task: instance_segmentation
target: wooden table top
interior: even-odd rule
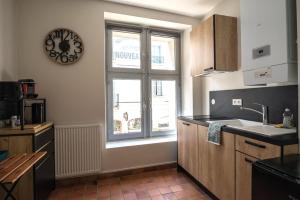
[[[35,164],[39,161],[45,156],[47,152],[35,152],[37,153],[23,154],[19,154],[8,158],[0,163],[0,182],[3,183],[10,183],[10,184],[14,183],[27,172],[32,168],[34,164]]]

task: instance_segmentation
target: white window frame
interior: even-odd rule
[[[177,116],[181,109],[181,104],[180,100],[181,92],[180,58],[180,47],[181,31],[159,28],[143,27],[135,25],[119,23],[118,22],[106,21],[106,78],[107,82],[106,89],[106,96],[107,104],[106,113],[107,135],[107,140],[110,141],[151,137],[156,136],[162,136],[176,134],[176,130],[167,132],[165,131],[152,133],[151,107],[152,97],[151,81],[154,79],[157,80],[174,80],[176,83]],[[142,110],[141,119],[141,133],[135,133],[115,135],[114,133],[113,120],[113,112],[111,108],[113,107],[113,88],[112,81],[115,79],[128,79],[132,80],[137,79],[141,80],[141,112]],[[120,31],[136,33],[140,33],[140,42],[141,50],[140,54],[141,62],[141,69],[112,68],[112,31]],[[151,35],[175,38],[175,70],[155,70],[151,69]]]

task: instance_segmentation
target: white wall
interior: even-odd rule
[[[104,12],[112,12],[143,17],[188,24],[194,24],[198,21],[192,18],[166,13],[151,10],[105,2],[97,0],[37,0],[18,0],[19,17],[18,27],[19,32],[18,36],[20,40],[19,47],[20,78],[32,78],[36,80],[38,84],[38,91],[40,95],[47,98],[48,105],[48,118],[58,124],[79,124],[100,122],[105,125],[105,54],[104,50],[105,46],[105,35]],[[172,162],[176,160],[176,142],[164,144],[160,144],[114,149],[103,149],[102,156],[102,170],[107,172],[156,164]],[[63,66],[53,63],[48,59],[43,51],[43,42],[44,38],[49,31],[59,27],[66,27],[74,30],[82,37],[85,47],[84,55],[78,63],[68,66]],[[190,101],[186,104],[192,104]],[[182,67],[186,67],[184,63]]]
[[[16,30],[16,5],[15,0],[0,0],[0,81],[9,81],[17,79],[17,63],[18,57],[16,49],[17,45]]]
[[[19,60],[20,65],[19,74],[20,78],[31,78],[35,79],[37,83],[38,93],[42,96],[47,98],[48,105],[48,118],[58,124],[103,122],[105,109],[104,80],[104,55],[103,51],[104,45],[104,33],[102,29],[104,27],[103,14],[103,6],[99,1],[93,0],[82,1],[76,0],[55,0],[51,1],[43,0],[31,0],[21,1],[18,2],[19,16]],[[66,27],[74,30],[82,37],[85,47],[85,51],[83,57],[78,63],[68,66],[64,66],[53,63],[47,57],[43,50],[43,42],[45,37],[48,32],[59,27]]]
[[[121,148],[109,149],[103,151],[102,166],[102,172],[104,173],[131,169],[164,164],[174,163],[177,159],[177,142],[166,142],[164,143],[159,143],[147,145],[143,145],[126,147]]]

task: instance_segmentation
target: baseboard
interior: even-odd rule
[[[171,162],[169,163],[165,163],[161,164],[151,165],[140,167],[131,168],[118,170],[110,171],[106,171],[102,173],[83,176],[78,177],[62,178],[56,180],[56,186],[60,187],[61,186],[65,186],[79,183],[92,182],[97,182],[98,180],[112,178],[130,175],[133,175],[151,171],[155,171],[169,169],[176,168],[177,166],[177,162]]]
[[[146,168],[156,167],[159,166],[163,166],[177,163],[177,161],[171,161],[169,162],[165,162],[152,164],[144,165],[136,166],[127,168],[123,168],[112,170],[101,170],[103,171],[99,174],[104,174],[115,173],[131,170],[141,169]]]
[[[175,162],[169,162],[171,163],[166,163],[155,165],[151,165],[140,167],[131,168],[114,171],[106,172],[102,173],[99,175],[99,179],[101,179],[117,177],[129,175],[132,175],[141,173],[150,171],[154,171],[168,169],[175,168],[177,167],[177,163]]]
[[[85,177],[93,176],[97,176],[102,173],[98,172],[92,172],[90,173],[78,174],[74,175],[62,176],[57,176],[55,177],[56,181],[64,180],[69,179],[71,179]]]
[[[88,175],[76,177],[72,177],[56,179],[56,187],[60,187],[72,185],[80,183],[95,182],[96,185],[98,178],[99,174],[95,174],[93,175]]]

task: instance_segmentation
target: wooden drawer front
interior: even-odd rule
[[[50,141],[53,140],[54,140],[54,129],[52,128],[48,128],[50,129],[47,129],[36,135],[35,134],[34,141],[34,151],[37,151],[38,150]]]
[[[266,159],[280,156],[280,147],[278,146],[267,143],[253,139],[252,139],[245,137],[236,135],[236,150],[256,158],[261,159]]]
[[[236,151],[236,200],[252,200],[251,195],[252,189],[251,191],[252,181],[252,164],[253,162],[257,161],[257,159],[253,157],[248,156],[245,154]]]

